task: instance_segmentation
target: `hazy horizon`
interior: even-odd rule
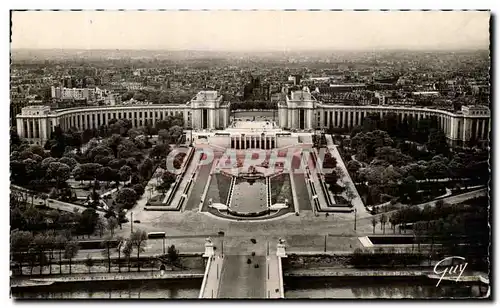
[[[467,50],[488,50],[490,42],[489,26],[490,12],[486,11],[12,11],[11,50],[119,50],[225,52],[296,52],[413,50],[418,51]]]

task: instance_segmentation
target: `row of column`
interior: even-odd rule
[[[326,128],[331,126],[335,127],[350,128],[361,125],[368,114],[373,113],[378,113],[381,118],[393,112],[385,111],[329,111],[327,110],[323,112],[323,117],[318,117],[320,121],[323,120],[320,125]],[[407,112],[402,113],[397,113],[400,123],[405,119],[412,118],[418,120],[431,117],[431,113]],[[440,125],[444,125],[442,122]]]
[[[158,111],[135,111],[120,111],[116,112],[103,112],[97,113],[79,114],[68,116],[63,116],[60,124],[64,129],[68,129],[71,127],[76,127],[82,130],[86,129],[97,128],[102,125],[107,125],[111,119],[127,119],[131,120],[133,127],[139,127],[147,124],[148,123],[153,124],[165,118],[170,115],[182,114],[184,111]]]
[[[458,139],[461,139],[465,141],[470,140],[484,140],[488,139],[489,135],[489,131],[490,127],[489,126],[490,122],[489,119],[468,118],[463,119],[463,124],[459,128],[463,125],[463,130],[457,130],[457,135]]]
[[[239,136],[231,136],[231,148],[238,149],[271,149],[276,147],[276,136],[248,136],[243,135]]]
[[[40,138],[41,136],[40,126],[39,119],[22,119],[22,124],[20,128],[18,125],[18,134],[20,137],[27,138]]]
[[[485,118],[480,118],[476,119],[472,118],[454,118],[450,116],[440,115],[436,115],[429,112],[402,112],[397,114],[400,122],[412,119],[416,120],[427,119],[435,116],[438,122],[438,127],[444,131],[445,135],[453,139],[469,140],[470,138],[484,140],[488,138],[489,128],[489,119]],[[318,118],[320,126],[327,128],[331,126],[345,128],[350,128],[361,125],[369,113],[378,113],[380,118],[394,112],[386,111],[330,111],[326,110],[319,114]]]

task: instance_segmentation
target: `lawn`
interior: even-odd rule
[[[222,173],[216,173],[212,176],[207,195],[207,200],[211,198],[213,203],[219,203],[226,204],[232,178]]]
[[[281,203],[285,203],[285,199],[287,199],[290,205],[293,205],[293,200],[292,189],[289,174],[281,174],[270,179],[271,191],[271,204]]]

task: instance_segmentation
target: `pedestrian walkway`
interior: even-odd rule
[[[267,275],[266,280],[266,298],[280,298],[284,297],[283,294],[284,290],[283,289],[283,280],[281,268],[281,258],[275,255],[267,256],[267,267],[266,271]]]
[[[215,255],[208,258],[207,263],[207,267],[205,272],[204,279],[200,293],[200,298],[217,298],[219,291],[221,274],[224,260],[223,256],[219,255]]]
[[[337,166],[341,168],[343,172],[342,177],[342,182],[346,184],[347,189],[350,189],[353,193],[354,197],[351,202],[354,208],[356,209],[358,217],[370,216],[370,214],[365,207],[363,202],[356,188],[354,183],[351,178],[342,158],[337,148],[334,144],[331,135],[326,135],[327,148],[331,154],[337,161]]]

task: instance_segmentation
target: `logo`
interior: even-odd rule
[[[447,276],[452,277],[458,274],[455,281],[458,282],[465,270],[468,264],[463,257],[457,256],[452,256],[445,258],[438,262],[434,267],[434,274],[441,275],[436,287],[438,287],[442,280]],[[449,263],[453,264],[453,260],[460,260],[459,265],[451,265],[444,267],[438,268],[446,262],[449,261]]]

